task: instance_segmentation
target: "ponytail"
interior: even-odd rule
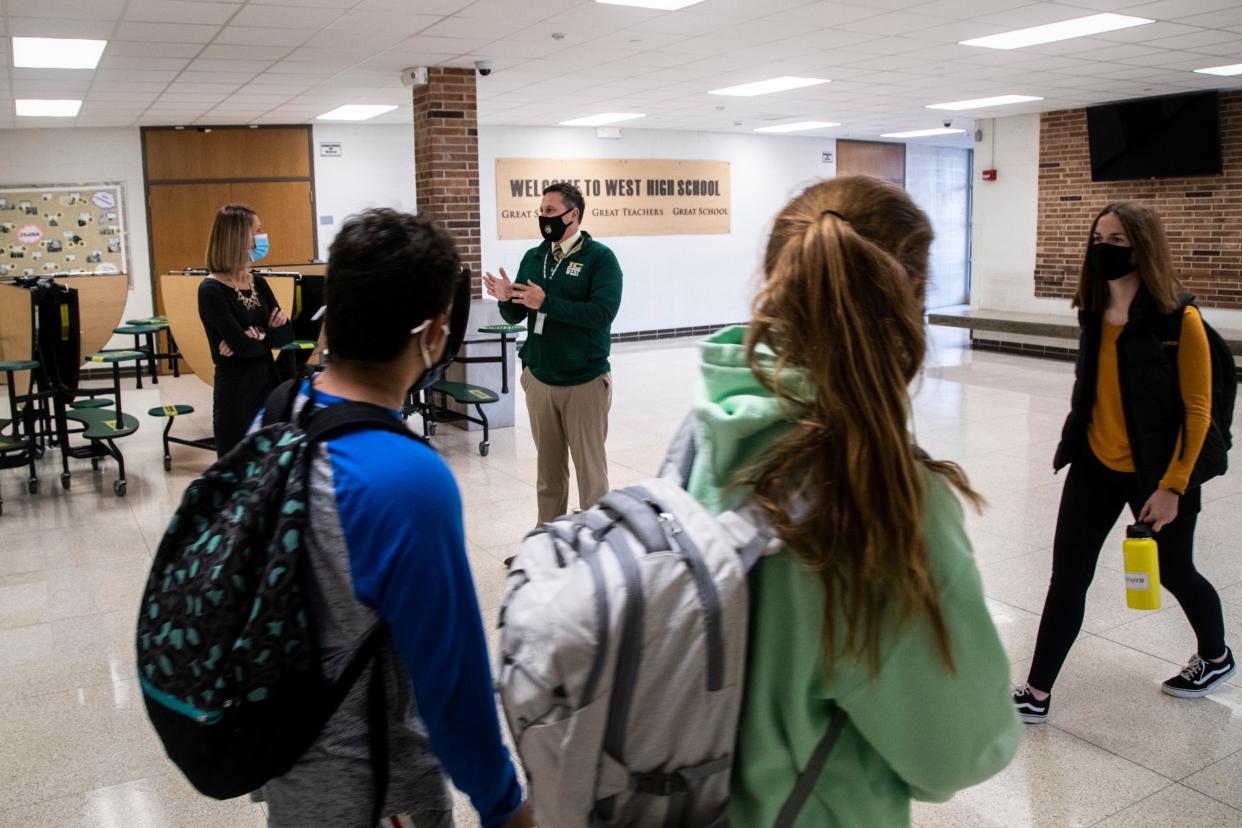
[[[901,190],[876,179],[854,177],[829,180],[805,191],[778,215],[765,258],[766,282],[757,297],[746,343],[747,360],[757,379],[793,413],[797,426],[737,478],[753,489],[755,501],[790,548],[821,581],[829,609],[824,615],[823,650],[829,671],[838,657],[866,657],[873,672],[879,669],[881,626],[890,608],[896,607],[901,620],[920,612],[929,621],[944,663],[952,670],[954,662],[936,585],[932,579],[924,522],[925,488],[919,467],[943,476],[974,504],[981,502],[956,464],[933,460],[914,447],[908,424],[911,404],[907,387],[921,369],[926,350],[922,308],[927,252],[933,234],[926,217]],[[776,354],[774,362],[760,359],[761,347]],[[796,374],[808,382],[788,382]]]

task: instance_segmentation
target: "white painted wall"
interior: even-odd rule
[[[124,186],[126,227],[128,235],[126,242],[130,264],[130,289],[123,319],[151,316],[152,304],[140,133],[137,128],[43,129],[0,130],[0,185],[22,185],[80,184],[119,180]],[[132,347],[132,340],[117,338],[108,347]]]
[[[413,124],[376,125],[316,123],[313,127],[314,162],[318,233],[319,258],[326,261],[328,249],[336,233],[349,215],[371,207],[386,207],[409,212],[416,211]],[[321,156],[319,144],[323,141],[340,142],[342,154],[339,158]],[[331,224],[321,223],[325,217],[331,217]]]
[[[479,138],[482,257],[484,268],[493,271],[503,265],[513,275],[522,256],[536,242],[497,240],[495,162],[497,157],[630,158],[728,160],[732,171],[732,231],[729,235],[602,237],[616,253],[624,274],[623,302],[612,331],[617,332],[707,325],[745,320],[758,280],[762,248],[776,212],[798,191],[818,178],[835,176],[835,164],[822,163],[821,152],[836,152],[834,139],[623,129],[621,140],[597,140],[594,129],[483,126]],[[583,228],[590,232],[589,218]]]
[[[977,121],[977,127],[983,130],[983,140],[976,144],[973,180],[973,213],[971,305],[975,308],[1072,315],[1064,299],[1038,299],[1034,295],[1038,185],[1039,114]],[[981,172],[986,169],[998,169],[998,181],[982,182]]]

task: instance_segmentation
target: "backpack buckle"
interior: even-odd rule
[[[689,785],[681,775],[654,772],[652,773],[632,774],[631,779],[632,787],[636,792],[656,796],[668,796],[689,792]]]

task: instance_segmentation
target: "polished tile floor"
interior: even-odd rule
[[[123,443],[129,466],[129,496],[112,496],[113,464],[94,474],[85,461],[74,461],[72,489],[60,490],[58,461],[42,463],[43,493],[29,496],[20,470],[0,471],[0,723],[0,826],[252,826],[265,822],[261,805],[204,800],[181,780],[149,729],[134,678],[131,625],[152,552],[185,484],[210,460],[202,451],[174,446],[172,473],[162,471],[160,423],[144,416],[141,431]],[[1178,701],[1160,694],[1157,683],[1177,671],[1195,647],[1188,625],[1167,593],[1163,611],[1142,613],[1125,609],[1119,530],[1106,549],[1090,596],[1084,631],[1061,677],[1050,724],[1029,728],[1018,758],[1006,772],[942,805],[916,804],[915,823],[921,826],[1242,826],[1242,678],[1203,701]],[[928,369],[917,390],[916,420],[919,440],[932,454],[961,461],[991,505],[968,523],[995,619],[1019,680],[1027,668],[1050,567],[1050,546],[1062,478],[1051,475],[1050,459],[1067,404],[1073,367],[1066,363],[968,351],[959,332],[938,331]],[[446,427],[436,439],[462,488],[469,550],[485,620],[490,628],[505,586],[501,562],[535,516],[535,452],[526,427],[494,431],[489,458],[476,454],[477,437]],[[666,442],[688,405],[697,356],[691,341],[617,347],[614,364],[616,394],[608,446],[613,485],[636,481],[654,471]],[[1242,512],[1242,459],[1238,471],[1207,486],[1197,551],[1201,568],[1220,589],[1230,629],[1242,626],[1242,566],[1236,508]],[[196,437],[210,432],[210,392],[192,376],[125,393],[126,408],[135,412],[160,403],[191,402],[199,411],[177,423],[176,432]],[[476,825],[468,806],[459,801],[459,825]]]

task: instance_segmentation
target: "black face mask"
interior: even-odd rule
[[[571,208],[556,216],[538,216],[539,228],[542,237],[554,243],[561,241],[564,237],[569,224],[564,217],[575,208]]]
[[[1134,250],[1130,247],[1123,247],[1107,243],[1095,243],[1090,246],[1088,253],[1088,263],[1093,272],[1107,281],[1114,281],[1127,275],[1136,269],[1135,265],[1130,262]]]
[[[470,288],[471,284],[470,271],[464,267],[457,277],[449,318],[449,331],[446,345],[443,353],[437,361],[426,369],[413,386],[411,393],[417,394],[441,380],[445,370],[454,360],[466,335],[470,312]]]

